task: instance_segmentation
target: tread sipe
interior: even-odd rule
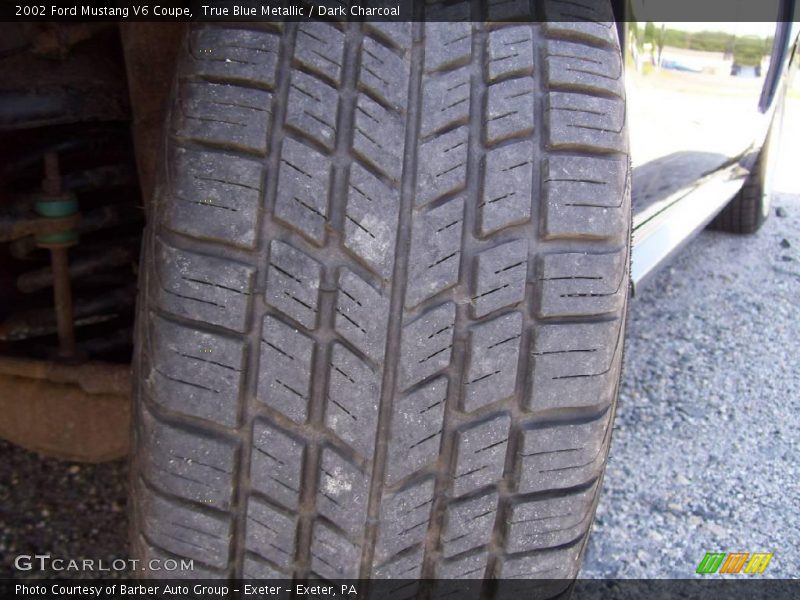
[[[536,23],[286,23],[279,30],[262,25],[194,25],[185,41],[176,82],[156,209],[147,233],[137,338],[132,527],[135,556],[194,559],[194,576],[280,578],[573,578],[577,574],[607,455],[620,372],[628,282],[630,211],[624,89],[616,29],[605,14],[591,12],[584,21]]]

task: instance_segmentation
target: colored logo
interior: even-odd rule
[[[732,553],[706,553],[697,568],[695,573],[702,574],[711,574],[715,573],[726,574],[732,574],[745,573],[750,574],[763,573],[767,567],[773,556],[773,553],[749,553],[736,552]]]

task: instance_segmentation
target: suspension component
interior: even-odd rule
[[[0,130],[0,411],[0,437],[39,452],[69,460],[99,461],[120,457],[126,452],[129,414],[130,359],[136,290],[137,256],[145,214],[131,139],[128,91],[117,26],[49,28],[58,36],[39,39],[37,28],[0,27],[0,38],[10,33],[11,45],[2,40],[0,46],[13,50],[0,56]]]
[[[88,276],[107,269],[131,263],[136,258],[136,253],[129,242],[128,246],[110,246],[101,254],[76,259],[71,262],[67,269],[69,276],[74,279]],[[19,276],[17,280],[17,288],[24,293],[30,293],[54,285],[57,278],[52,266],[27,272]]]
[[[135,302],[136,290],[133,284],[126,287],[119,287],[102,295],[90,296],[82,298],[78,297],[73,304],[73,317],[75,326],[79,327],[109,321],[118,317],[120,312],[132,308]],[[55,314],[51,307],[31,309],[20,311],[12,315],[0,324],[0,341],[15,341],[44,336],[58,332]],[[90,346],[96,349],[99,344],[95,343]]]
[[[77,230],[70,229],[54,233],[37,234],[36,241],[38,246],[50,249],[53,280],[54,299],[59,345],[59,356],[63,359],[73,359],[76,355],[71,284],[69,270],[68,248],[78,242]],[[45,154],[45,176],[42,187],[44,193],[35,202],[35,211],[44,218],[63,218],[78,214],[78,202],[74,194],[62,192],[57,153]]]

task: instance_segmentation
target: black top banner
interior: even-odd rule
[[[395,22],[427,21],[432,22],[469,21],[499,22],[516,21],[541,22],[607,22],[612,21],[649,22],[766,22],[798,20],[798,0],[490,0],[234,0],[167,1],[129,0],[114,1],[74,0],[0,0],[0,21],[62,21],[122,21],[209,21],[269,22],[317,20]]]

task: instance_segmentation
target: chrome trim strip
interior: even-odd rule
[[[633,223],[631,277],[633,294],[645,282],[698,232],[708,224],[741,188],[748,171],[736,163],[711,174],[689,187],[677,192],[658,204],[660,210],[656,212],[648,209],[634,216]]]

